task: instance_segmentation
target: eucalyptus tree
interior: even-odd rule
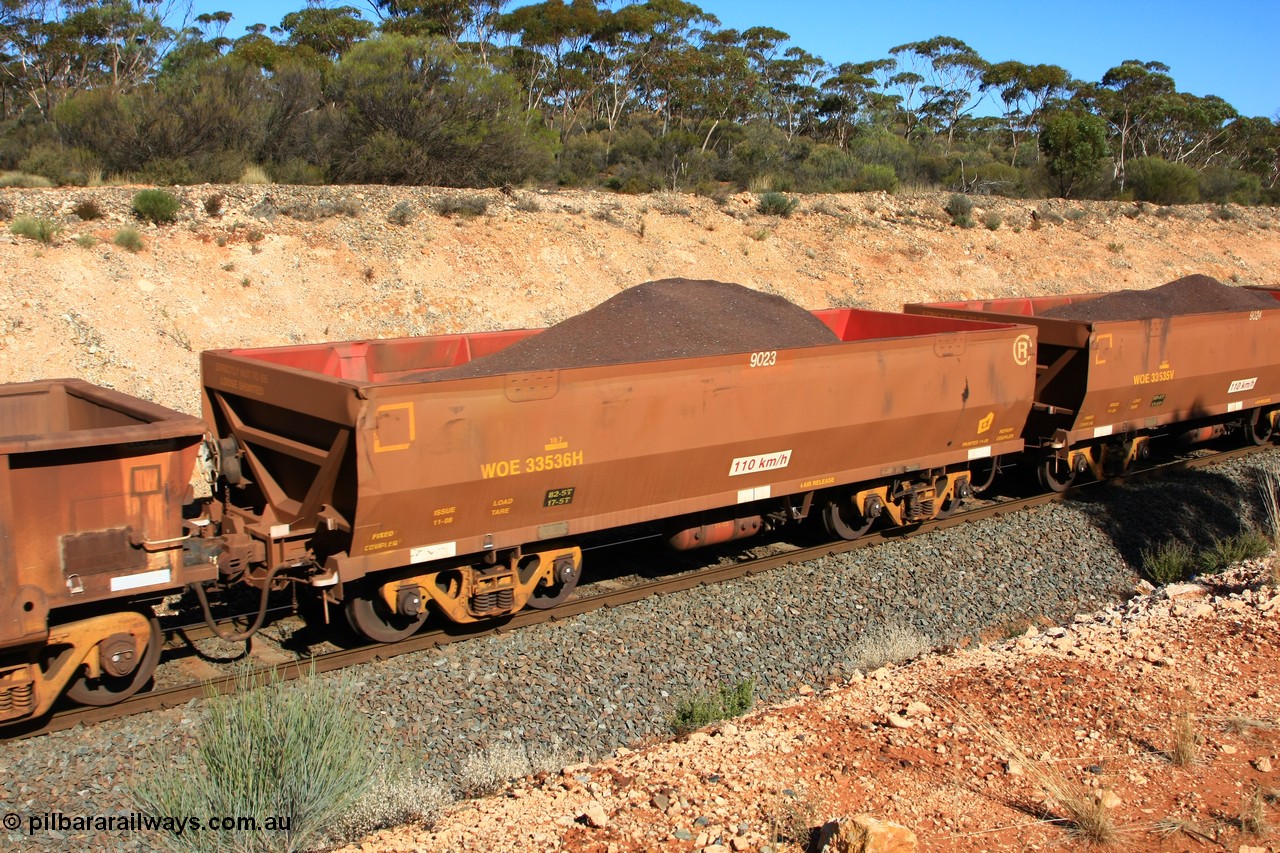
[[[982,72],[981,83],[984,90],[996,90],[1004,106],[1003,117],[1010,141],[1010,165],[1016,164],[1019,148],[1030,137],[1038,141],[1042,116],[1049,105],[1069,94],[1073,84],[1069,72],[1060,66],[1043,64],[1029,65],[1015,60],[991,64]]]
[[[143,83],[153,72],[160,57],[171,48],[176,32],[165,24],[165,15],[171,11],[157,4],[122,0],[4,0],[0,22],[0,72],[6,92],[5,103],[10,113],[25,106],[33,109],[47,121],[57,104],[74,93],[101,86],[124,92]]]
[[[1125,182],[1125,165],[1128,158],[1142,154],[1137,141],[1145,125],[1161,108],[1166,96],[1174,94],[1176,90],[1173,79],[1168,75],[1169,67],[1158,61],[1127,60],[1105,72],[1100,83],[1082,88],[1079,94],[1082,101],[1091,106],[1095,112],[1105,119],[1116,142],[1111,148],[1115,161],[1115,174],[1122,190]]]
[[[981,101],[981,81],[988,64],[970,46],[955,37],[937,36],[932,39],[904,44],[891,49],[890,54],[897,62],[899,70],[888,81],[900,96],[906,126],[904,135],[909,137],[916,128],[923,128],[935,134],[945,134],[947,150],[953,144],[957,128],[962,118],[973,111]]]

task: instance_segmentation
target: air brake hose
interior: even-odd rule
[[[274,577],[285,566],[279,565],[269,570],[263,582],[261,600],[257,616],[254,622],[246,631],[238,633],[225,633],[218,626],[212,616],[203,583],[191,584],[194,588],[205,619],[212,632],[219,638],[228,642],[243,642],[254,636],[260,629],[264,623],[268,607],[268,599]]]

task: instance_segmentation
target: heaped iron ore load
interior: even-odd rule
[[[578,581],[581,536],[621,526],[659,523],[676,548],[724,541],[821,511],[836,533],[855,535],[881,515],[901,523],[948,513],[973,487],[969,464],[1019,450],[1034,375],[1028,327],[843,309],[811,313],[732,284],[668,282],[640,286],[582,317],[600,317],[602,326],[571,320],[554,329],[208,352],[202,356],[207,415],[227,455],[237,456],[244,479],[233,481],[225,525],[246,534],[268,563],[315,561],[310,583],[340,594],[357,629],[381,638],[414,628],[428,599],[456,621],[471,621],[557,601]]]
[[[160,651],[158,624],[143,603],[217,576],[211,561],[189,566],[185,560],[183,508],[205,427],[202,421],[117,392],[72,379],[0,385],[0,671],[0,722],[43,714],[69,683],[72,697],[87,704],[106,704],[132,694],[149,678]],[[73,608],[78,616],[69,619],[55,615]]]
[[[1276,429],[1276,409],[1280,393],[1280,291],[1233,288],[1206,276],[1190,276],[1147,291],[906,305],[909,314],[1028,323],[1037,329],[1035,402],[1024,432],[1028,446],[1043,448],[1039,466],[1041,479],[1048,487],[1062,489],[1087,470],[1099,477],[1124,469],[1147,452],[1146,440],[1174,425],[1187,441],[1207,440],[1236,429],[1260,444]]]
[[[427,372],[413,378],[430,381],[546,369],[562,369],[784,349],[835,343],[839,340],[829,327],[811,313],[781,297],[755,291],[741,285],[704,280],[666,279],[628,288],[598,306],[496,352],[454,367]]]

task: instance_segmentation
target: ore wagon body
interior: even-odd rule
[[[131,609],[131,604],[180,590],[187,584],[217,577],[212,563],[185,565],[183,508],[205,428],[203,421],[81,380],[65,379],[0,385],[0,718],[0,722],[42,714],[74,675],[80,679],[71,690],[80,701],[112,701],[142,685],[149,673],[143,662],[159,654],[158,636],[151,612]]]
[[[972,488],[971,464],[1020,450],[1034,382],[1034,329],[1018,325],[841,309],[814,312],[840,339],[832,345],[434,381],[410,381],[408,377],[465,363],[539,332],[525,331],[205,352],[202,359],[206,417],[216,434],[230,485],[224,528],[247,535],[246,559],[272,565],[315,565],[310,583],[329,590],[330,600],[357,601],[346,612],[358,629],[380,640],[412,629],[428,597],[453,620],[469,621],[555,600],[577,581],[582,536],[636,524],[660,524],[676,548],[726,540],[820,509],[840,533],[885,514],[902,523],[944,514]]]
[[[1218,311],[1128,320],[1076,320],[1042,316],[1049,309],[1099,298],[1105,293],[905,305],[907,314],[1026,323],[1037,329],[1035,403],[1026,425],[1027,444],[1044,450],[1042,479],[1052,487],[1063,488],[1078,474],[1091,468],[1098,477],[1121,470],[1144,453],[1147,438],[1171,430],[1195,439],[1211,438],[1228,429],[1246,430],[1255,441],[1264,442],[1276,427],[1276,411],[1280,403],[1280,310]],[[1280,291],[1266,291],[1279,299]]]

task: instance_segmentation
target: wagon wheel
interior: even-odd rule
[[[831,500],[826,503],[821,512],[821,518],[825,529],[830,535],[847,540],[854,540],[865,534],[874,523],[875,519],[867,517],[853,509],[850,502],[842,500]]]
[[[980,495],[989,489],[994,483],[999,467],[997,461],[993,456],[985,460],[971,465],[969,469],[970,473],[970,490],[974,496]]]
[[[1055,456],[1050,456],[1041,463],[1037,470],[1039,481],[1042,486],[1052,492],[1059,493],[1066,491],[1075,481],[1076,473],[1069,464]]]
[[[1248,443],[1257,446],[1266,445],[1272,437],[1272,430],[1271,421],[1268,415],[1262,408],[1254,409],[1246,429],[1246,436]]]
[[[104,638],[99,645],[99,654],[109,657],[111,661],[104,661],[101,674],[92,679],[82,670],[72,682],[66,693],[74,702],[91,706],[109,706],[132,696],[150,680],[159,661],[162,643],[162,637],[158,621],[154,616],[150,616],[146,648],[138,652],[131,634]],[[113,674],[108,668],[113,668],[117,671]]]
[[[427,619],[427,609],[421,606],[416,616],[408,616],[392,611],[380,594],[376,585],[366,584],[345,599],[343,611],[348,623],[356,633],[372,641],[382,643],[394,643],[408,638],[419,630]]]
[[[581,567],[572,560],[562,560],[553,567],[553,582],[549,585],[541,584],[533,590],[526,606],[536,609],[549,609],[562,603],[572,596],[581,576]]]

